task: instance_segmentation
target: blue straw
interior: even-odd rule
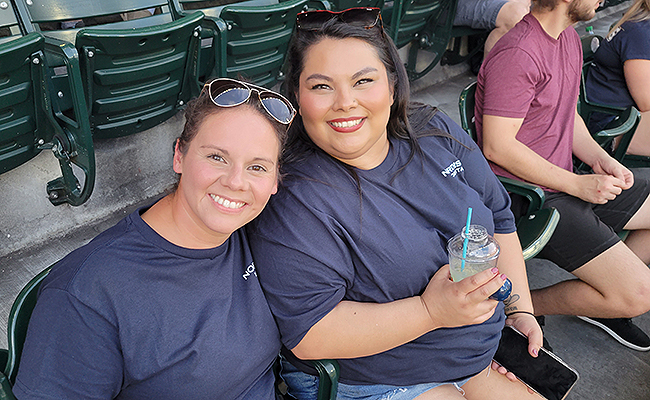
[[[468,206],[468,212],[465,230],[465,237],[463,243],[462,261],[461,264],[461,271],[463,271],[465,266],[465,260],[467,253],[468,242],[469,230],[471,220],[472,212],[472,208]]]

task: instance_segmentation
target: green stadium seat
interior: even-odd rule
[[[384,0],[313,0],[308,3],[310,9],[318,9],[334,11],[342,11],[350,8],[361,7],[370,7],[384,9]]]
[[[593,60],[594,55],[596,51],[604,39],[602,36],[594,34],[588,34],[580,37],[583,53],[583,63],[585,63]]]
[[[225,21],[227,29],[221,32],[219,41],[222,55],[221,64],[222,68],[219,76],[225,76],[233,78],[239,77],[247,79],[262,86],[271,87],[283,78],[281,72],[290,39],[294,28],[297,14],[306,9],[307,0],[291,0],[274,5],[254,7],[235,6],[231,5],[224,8],[221,13],[221,19]]]
[[[630,168],[650,166],[650,157],[633,155],[627,155],[626,152],[630,142],[639,124],[641,115],[639,111],[633,106],[627,107],[618,107],[600,104],[588,99],[585,88],[585,83],[588,70],[594,63],[589,61],[583,65],[578,105],[578,113],[587,124],[592,113],[596,112],[613,115],[617,118],[612,121],[603,129],[597,132],[591,132],[593,138],[612,156],[620,162]],[[576,159],[575,165],[578,169],[587,171],[592,168]],[[613,150],[613,142],[618,139],[618,146]]]
[[[605,0],[603,1],[602,1],[599,7],[596,11],[598,12],[610,7],[612,7],[622,3],[627,0]]]
[[[270,88],[282,80],[282,68],[288,46],[295,24],[296,14],[307,9],[307,0],[293,0],[271,3],[266,0],[253,0],[221,7],[202,8],[200,9],[211,22],[209,28],[214,34],[212,47],[201,46],[201,70],[206,71],[204,63],[213,54],[215,71],[208,75],[242,79]],[[193,0],[181,0],[184,6]]]
[[[22,35],[21,29],[13,7],[11,3],[5,1],[4,6],[0,6],[0,44],[5,42],[10,41]]]
[[[227,29],[226,22],[219,18],[221,11],[229,4],[237,3],[236,6],[260,6],[278,4],[278,0],[247,0],[243,2],[239,0],[178,0],[178,8],[184,11],[200,10],[206,17],[203,22],[202,26],[198,73],[199,81],[203,83],[214,77],[218,77],[221,72],[221,65],[217,65],[217,59],[221,60],[221,53],[216,54],[214,46],[215,40],[219,37],[218,33]]]
[[[486,40],[491,30],[477,29],[467,26],[453,26],[450,35],[450,42],[448,47],[445,51],[440,61],[440,65],[456,65],[468,60],[476,54],[483,51]],[[467,51],[463,54],[463,37],[471,37],[477,39],[472,41],[467,41]]]
[[[48,183],[46,188],[49,199],[54,205],[68,203],[75,206],[84,203],[92,193],[95,177],[95,164],[94,151],[86,107],[82,96],[70,99],[70,116],[55,112],[47,89],[49,82],[47,78],[48,65],[45,56],[45,40],[40,33],[34,32],[24,35],[13,9],[10,5],[6,8],[0,8],[0,28],[11,34],[0,39],[0,47],[0,174],[9,171],[29,161],[45,149],[52,150],[60,165],[62,176]],[[82,91],[80,75],[71,76],[70,85]],[[72,169],[74,164],[80,177],[83,172],[82,185]]]
[[[340,374],[340,368],[338,362],[334,360],[323,359],[325,360],[313,360],[312,363],[318,372],[319,376],[319,384],[317,400],[336,400],[337,398],[338,381]]]
[[[544,191],[538,186],[505,177],[498,177],[508,192],[524,196],[529,202],[529,206],[525,215],[521,216],[516,222],[518,235],[523,252],[524,259],[528,260],[536,256],[550,239],[556,227],[560,217],[559,212],[554,208],[542,208],[545,198]],[[459,99],[459,108],[461,119],[461,126],[476,142],[476,133],[474,113],[476,82],[471,82],[461,93]]]
[[[109,0],[86,2],[67,0],[17,0],[16,4],[27,31],[40,31],[46,37],[46,55],[51,68],[54,105],[65,115],[68,111],[72,96],[84,96],[88,108],[93,138],[107,138],[127,135],[148,129],[164,121],[176,113],[192,97],[197,95],[200,88],[197,78],[198,53],[203,16],[199,11],[187,16],[180,15],[173,2],[166,0]],[[83,93],[72,93],[68,82],[72,60],[77,60],[83,84]],[[44,28],[64,22],[79,20],[90,26],[92,20],[98,25],[70,29],[48,30]],[[137,19],[128,19],[129,14],[148,9],[158,10],[154,15]],[[100,23],[107,20],[116,22]]]
[[[8,344],[8,349],[0,349],[0,354],[4,354],[4,363],[0,364],[0,399],[5,400],[14,400],[15,398],[11,390],[16,378],[24,343],[26,337],[28,324],[37,300],[38,290],[43,280],[50,271],[51,266],[42,271],[29,281],[19,293],[12,306],[9,314],[7,330]]]
[[[386,8],[383,14],[384,23],[392,39],[399,48],[410,44],[406,66],[411,81],[421,78],[434,68],[441,59],[446,50],[451,37],[456,8],[456,0],[395,0],[391,9]],[[429,61],[427,66],[421,69],[418,63],[418,56],[421,49],[433,54],[433,59]]]

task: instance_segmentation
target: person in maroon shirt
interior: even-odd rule
[[[629,320],[650,310],[650,271],[647,265],[650,261],[650,204],[648,198],[650,183],[642,179],[635,179],[632,172],[608,155],[592,138],[576,110],[582,60],[579,37],[571,24],[593,18],[599,0],[534,0],[530,13],[497,43],[486,59],[479,75],[476,96],[477,125],[479,144],[495,173],[542,186],[546,192],[545,207],[557,207],[561,217],[555,233],[540,255],[575,275],[579,279],[565,281],[531,292],[536,315],[553,314],[577,315],[582,319],[602,328],[624,345],[639,351],[650,351],[650,338]],[[572,167],[573,155],[592,167],[593,174],[574,174]],[[513,211],[517,214],[524,204],[524,199],[513,196]],[[624,229],[631,231],[624,243],[616,233]]]

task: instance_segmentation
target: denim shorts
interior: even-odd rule
[[[337,400],[411,400],[433,388],[447,384],[453,385],[462,393],[460,387],[466,383],[469,378],[455,382],[437,383],[428,383],[409,386],[375,385],[351,385],[340,383],[338,385]],[[305,373],[299,370],[286,360],[282,360],[281,376],[288,385],[290,394],[300,400],[312,400],[317,398],[319,378]]]
[[[509,0],[458,0],[454,25],[466,26],[470,26],[475,29],[494,29],[496,25],[496,20],[499,12],[503,6]]]

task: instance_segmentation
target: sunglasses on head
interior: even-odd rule
[[[207,87],[208,94],[215,105],[226,108],[238,106],[249,101],[252,92],[255,91],[261,104],[268,114],[277,121],[285,125],[289,125],[292,121],[296,113],[295,109],[291,104],[288,99],[278,93],[259,86],[228,78],[217,78],[204,85],[204,91]]]
[[[342,22],[354,26],[370,29],[378,25],[383,28],[383,24],[379,8],[369,7],[357,7],[337,12],[325,10],[318,10],[302,12],[297,15],[296,25],[298,29],[310,31],[315,31],[320,30],[323,24],[333,19],[337,19]]]

